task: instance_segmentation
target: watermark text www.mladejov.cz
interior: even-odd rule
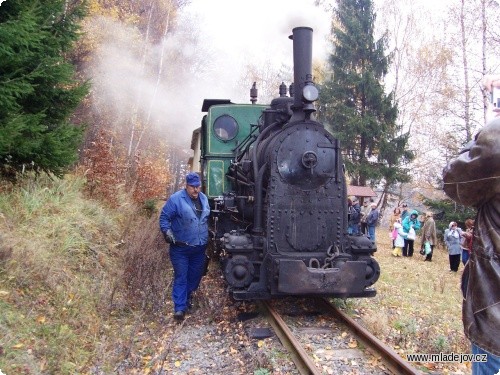
[[[446,353],[440,352],[442,353],[422,354],[407,354],[407,361],[410,362],[457,362],[461,363],[468,362],[487,362],[487,354],[478,354],[456,353]]]

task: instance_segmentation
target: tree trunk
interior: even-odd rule
[[[481,0],[481,7],[482,29],[482,68],[483,76],[487,75],[486,58],[487,34],[486,6],[486,0]],[[486,123],[486,117],[489,104],[489,96],[487,91],[483,89],[482,91],[483,95],[483,114]]]
[[[152,99],[150,105],[146,120],[138,138],[134,151],[136,153],[140,145],[141,141],[146,129],[148,128],[151,117],[151,115],[156,99],[163,71],[163,66],[165,54],[166,47],[167,43],[166,44],[165,39],[169,30],[170,20],[171,8],[169,7],[166,17],[166,24],[164,30],[162,41],[162,46],[156,83]]]
[[[467,48],[467,42],[465,26],[465,0],[461,0],[460,23],[461,34],[462,50],[462,56],[464,76],[464,123],[466,135],[466,143],[472,139],[471,123],[470,114],[470,89],[469,80]]]
[[[154,0],[152,0],[150,6],[148,18],[148,22],[146,27],[146,31],[142,56],[141,63],[141,71],[144,76],[145,72],[145,67],[148,48],[152,17],[155,6]],[[127,156],[129,159],[131,156],[134,142],[135,134],[137,130],[138,114],[138,104],[136,103],[135,107],[132,112],[132,116],[131,116],[129,121],[131,128],[129,143],[128,147]],[[137,101],[139,101],[142,95],[142,87],[141,87],[137,96]]]

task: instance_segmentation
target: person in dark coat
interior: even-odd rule
[[[172,296],[174,304],[174,318],[181,321],[190,307],[192,294],[199,286],[204,270],[206,256],[205,252],[208,241],[208,219],[210,212],[207,196],[201,192],[201,182],[198,173],[191,172],[186,177],[186,184],[185,188],[173,194],[165,204],[161,212],[159,220],[160,228],[166,240],[170,245],[169,253],[174,272]]]
[[[367,229],[366,219],[368,215],[371,210],[371,206],[369,201],[367,200],[369,199],[364,199],[363,201],[363,205],[364,206],[360,207],[361,213],[360,211],[361,216],[360,221],[360,230],[361,234],[368,235],[368,227]]]
[[[401,220],[404,220],[410,214],[408,206],[406,203],[403,203],[400,218],[401,216]]]
[[[470,254],[472,250],[473,237],[474,229],[474,220],[470,219],[466,219],[465,224],[466,230],[462,233],[462,237],[463,237],[461,244],[462,250],[462,263],[465,265],[468,261],[470,257]]]
[[[435,222],[433,218],[434,214],[431,212],[427,212],[425,216],[425,221],[421,231],[421,238],[422,246],[425,250],[425,243],[428,242],[430,247],[430,252],[425,254],[425,261],[432,261],[432,257],[434,248],[437,243],[437,232]]]
[[[357,235],[360,231],[360,222],[361,216],[360,211],[361,211],[359,203],[357,197],[353,197],[351,200],[351,205],[349,211],[349,220],[348,224],[349,228],[348,227],[349,234]]]
[[[376,241],[376,237],[375,228],[378,222],[379,216],[379,211],[377,210],[377,206],[376,202],[371,204],[371,209],[368,215],[367,214],[366,222],[368,231],[368,235],[370,239],[374,242]]]
[[[487,354],[487,362],[472,362],[472,374],[497,374],[500,370],[500,182],[500,118],[498,117],[482,128],[473,141],[469,143],[461,153],[446,166],[443,172],[444,192],[457,203],[477,208],[471,254],[462,276],[462,291],[464,295],[462,313],[465,334],[472,343],[473,354]],[[492,80],[490,79],[485,86],[491,90]],[[500,75],[495,85],[500,88]]]

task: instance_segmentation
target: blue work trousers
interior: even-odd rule
[[[350,224],[348,228],[348,233],[352,235],[358,235],[359,233],[359,224]]]
[[[375,226],[372,226],[368,225],[368,235],[371,240],[375,242]]]
[[[462,249],[462,263],[465,265],[468,261],[470,257],[470,255],[469,251],[468,251],[464,249]]]
[[[487,354],[487,362],[472,362],[472,375],[489,375],[498,374],[500,371],[500,357],[494,355],[482,349],[476,345],[472,343],[472,354]]]
[[[205,250],[207,245],[191,246],[179,247],[181,246],[170,245],[170,259],[172,263],[174,271],[174,279],[172,292],[172,296],[175,311],[187,311],[187,304],[192,292],[198,288],[203,274],[205,261]]]

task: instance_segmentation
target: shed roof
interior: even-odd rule
[[[356,186],[348,185],[347,188],[347,194],[348,196],[367,197],[374,197],[378,195],[369,187],[361,186]]]

